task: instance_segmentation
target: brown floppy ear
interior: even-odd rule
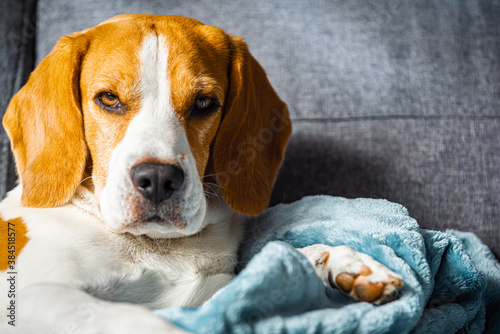
[[[222,121],[213,148],[213,164],[218,184],[222,194],[229,206],[235,210],[248,215],[256,215],[264,211],[268,206],[273,185],[284,156],[284,152],[291,132],[291,124],[287,107],[279,98],[269,82],[263,69],[249,52],[246,44],[239,37],[232,40],[233,48],[232,63],[230,73],[230,86]]]
[[[85,143],[79,93],[79,81],[80,65],[88,43],[77,34],[60,39],[52,51],[38,66],[32,73],[26,85],[12,98],[3,120],[3,124],[10,138],[18,172],[23,187],[22,205],[32,207],[52,207],[62,205],[71,198],[83,175],[86,161],[87,148]]]

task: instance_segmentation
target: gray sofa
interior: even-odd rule
[[[475,232],[499,257],[500,247],[500,1],[478,0],[449,1],[441,0],[389,0],[369,2],[364,0],[278,1],[270,0],[236,1],[209,0],[200,2],[171,0],[119,1],[1,0],[0,46],[2,70],[0,76],[0,110],[4,113],[10,99],[23,84],[33,67],[46,55],[61,36],[94,25],[114,15],[124,13],[149,13],[191,16],[205,23],[222,27],[232,34],[245,37],[251,51],[264,67],[277,92],[288,104],[293,120],[293,133],[272,198],[272,204],[294,201],[306,195],[327,194],[338,196],[384,198],[405,205],[423,228],[442,230],[451,228]],[[0,198],[14,186],[16,177],[5,131],[0,131]]]

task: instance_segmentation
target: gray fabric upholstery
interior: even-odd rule
[[[1,65],[0,78],[0,115],[3,117],[11,97],[16,93],[25,82],[34,65],[35,16],[35,0],[26,0],[22,1],[8,0],[0,0],[0,61]],[[0,127],[0,199],[4,197],[6,192],[15,185],[16,175],[15,168],[10,150],[10,144],[3,127]]]
[[[488,117],[444,117],[411,118],[390,117],[378,119],[360,119],[325,122],[315,120],[296,122],[292,139],[273,196],[273,202],[291,202],[304,196],[318,193],[351,197],[383,198],[404,204],[423,228],[444,230],[450,228],[474,232],[498,252],[500,243],[499,222],[500,213],[499,198],[500,181],[498,158],[500,150],[500,140],[488,140],[499,136],[500,119]]]
[[[279,1],[260,0],[250,1],[201,1],[120,0],[115,1],[37,0],[37,62],[49,52],[59,37],[96,24],[119,13],[141,13],[186,15],[223,28],[233,34],[245,37],[250,49],[266,70],[279,95],[288,103],[294,123],[294,133],[272,199],[273,203],[294,201],[304,195],[321,193],[352,197],[358,196],[384,198],[404,204],[423,227],[442,230],[450,227],[475,232],[499,255],[500,251],[500,87],[500,2],[487,0],[448,1],[444,0],[389,0],[369,2],[361,0]]]

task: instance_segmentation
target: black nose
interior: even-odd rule
[[[141,193],[143,197],[157,204],[171,197],[175,190],[180,189],[184,181],[184,174],[181,168],[174,165],[166,164],[142,163],[132,168],[131,173],[131,179],[133,184]]]

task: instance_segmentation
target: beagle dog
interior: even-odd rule
[[[233,278],[238,246],[243,236],[243,216],[260,214],[267,208],[271,192],[291,131],[291,124],[287,108],[274,91],[262,68],[249,52],[241,38],[228,35],[222,30],[185,17],[144,15],[120,15],[95,27],[61,38],[52,51],[38,66],[25,85],[12,99],[2,122],[11,141],[20,182],[0,204],[0,291],[2,332],[41,333],[153,333],[181,331],[157,316],[150,310],[172,306],[198,306]],[[394,299],[403,286],[402,278],[370,257],[343,246],[312,245],[300,250],[310,261],[323,281],[357,300],[378,304]]]

